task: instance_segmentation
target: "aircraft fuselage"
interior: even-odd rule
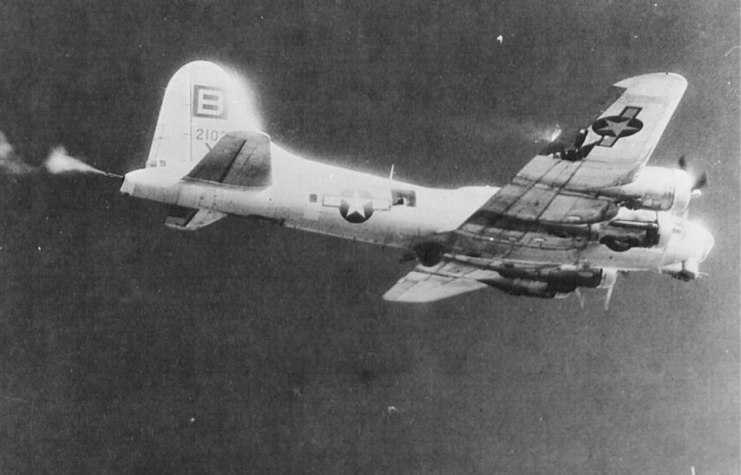
[[[303,159],[271,143],[272,167],[272,185],[256,187],[233,186],[183,178],[193,164],[177,164],[164,168],[150,167],[127,174],[121,190],[124,194],[188,208],[213,210],[228,215],[266,219],[287,227],[396,248],[412,249],[416,245],[456,229],[498,191],[496,187],[474,186],[451,189],[428,188]],[[595,241],[568,255],[543,249],[533,249],[534,262],[581,267],[611,268],[630,271],[654,270],[680,263],[689,259],[704,260],[707,240],[712,247],[712,237],[702,228],[669,212],[654,212],[661,231],[657,244],[647,247],[636,247],[623,252],[616,252]]]

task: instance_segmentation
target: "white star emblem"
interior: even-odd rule
[[[615,121],[608,118],[605,121],[606,125],[600,128],[598,132],[604,133],[607,131],[611,131],[616,138],[620,138],[624,133],[628,133],[633,132],[639,130],[639,128],[634,126],[629,125],[629,119],[624,119],[619,121]]]
[[[365,198],[361,197],[357,190],[355,190],[352,197],[344,198],[343,199],[348,205],[346,216],[351,216],[352,214],[356,214],[360,215],[364,219],[366,219],[365,207],[369,200]]]

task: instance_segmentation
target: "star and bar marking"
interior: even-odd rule
[[[594,132],[602,137],[597,145],[607,147],[612,147],[619,139],[630,136],[640,131],[643,127],[643,123],[635,117],[642,111],[639,107],[628,106],[624,108],[619,116],[610,116],[599,119],[593,123],[592,128]]]
[[[376,210],[388,210],[391,203],[387,200],[374,198],[369,192],[363,189],[351,188],[343,191],[339,196],[335,195],[325,195],[322,200],[323,206],[334,207],[338,208],[343,219],[353,224],[360,224],[370,219]]]
[[[352,195],[348,197],[349,191],[345,191],[341,200],[340,208],[340,213],[344,219],[351,223],[358,224],[366,221],[373,215],[373,201],[371,196],[363,190],[352,190]]]

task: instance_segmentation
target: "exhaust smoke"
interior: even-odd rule
[[[80,160],[71,156],[66,152],[65,148],[61,146],[56,146],[51,152],[48,158],[44,161],[43,165],[46,171],[51,174],[88,173],[94,173],[108,176],[109,174],[83,162]]]
[[[8,142],[5,134],[0,131],[0,174],[14,176],[21,176],[30,174],[36,172],[37,168],[27,163],[19,156],[15,152],[13,145]]]
[[[13,145],[8,142],[4,133],[0,131],[0,174],[8,176],[26,176],[44,171],[52,175],[56,175],[78,173],[97,174],[111,177],[120,178],[120,176],[115,174],[102,171],[80,160],[69,155],[63,146],[59,146],[55,147],[41,166],[34,166],[26,161],[16,153]]]

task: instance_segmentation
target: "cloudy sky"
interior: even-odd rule
[[[739,129],[739,3],[731,1],[395,1],[328,1],[5,2],[0,3],[0,194],[0,366],[0,471],[4,473],[256,473],[677,474],[728,475],[739,473]],[[400,253],[235,219],[192,234],[177,233],[163,227],[164,207],[118,197],[117,183],[95,175],[50,176],[36,169],[57,145],[103,170],[122,174],[144,165],[166,81],[182,64],[198,58],[222,62],[250,79],[268,132],[275,141],[311,157],[385,175],[393,163],[398,179],[431,186],[504,183],[534,155],[554,127],[586,119],[595,112],[592,100],[617,80],[646,72],[672,71],[686,76],[690,86],[652,160],[652,165],[673,166],[682,154],[711,181],[689,213],[715,234],[716,248],[701,268],[709,277],[686,284],[653,273],[620,278],[608,312],[594,294],[582,310],[575,299],[546,301],[483,291],[427,306],[387,304],[379,296],[413,265],[399,263]]]

